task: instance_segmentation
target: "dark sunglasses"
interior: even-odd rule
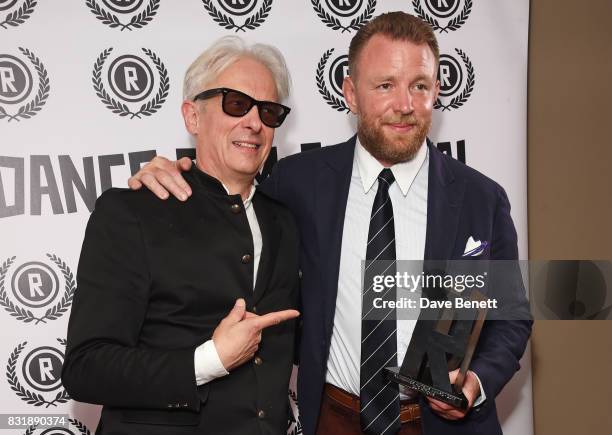
[[[222,93],[222,110],[228,115],[235,117],[241,117],[247,114],[255,104],[257,107],[259,116],[263,124],[272,128],[276,128],[280,126],[291,109],[281,104],[268,101],[259,101],[246,94],[239,91],[227,88],[215,88],[201,92],[194,97],[193,101],[208,99]]]

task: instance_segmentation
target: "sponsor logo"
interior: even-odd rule
[[[25,323],[38,324],[57,319],[66,313],[72,302],[76,286],[73,274],[70,269],[62,259],[53,254],[47,254],[48,261],[29,261],[18,265],[14,264],[17,257],[10,257],[3,262],[0,268],[0,305],[14,318]],[[5,286],[9,286],[8,292]]]
[[[315,12],[319,18],[325,25],[333,30],[341,31],[342,33],[347,32],[357,31],[372,18],[377,4],[376,0],[310,0]]]
[[[443,33],[460,29],[466,22],[472,10],[472,0],[412,0],[412,4],[414,9],[415,14],[425,21],[436,31]]]
[[[245,32],[248,30],[253,30],[261,26],[268,17],[272,7],[273,0],[201,0],[206,11],[218,25],[228,30],[232,30],[236,32]]]
[[[153,19],[157,13],[161,0],[86,0],[85,4],[96,18],[104,24],[111,28],[117,28],[122,31],[127,30],[139,29],[149,24]]]
[[[42,346],[34,348],[28,348],[27,340],[14,348],[9,357],[6,368],[7,381],[10,387],[20,399],[31,405],[48,407],[67,402],[70,398],[61,383],[61,372],[64,359],[64,351],[52,346]],[[57,339],[62,346],[66,346],[66,341],[62,339]]]
[[[5,53],[0,53],[0,120],[7,119],[8,122],[31,118],[39,112],[47,101],[50,91],[50,85],[47,71],[44,65],[36,55],[26,48],[19,47],[22,56]]]
[[[146,48],[142,49],[147,57],[142,57],[132,54],[126,54],[108,59],[114,48],[108,48],[99,55],[94,65],[92,81],[96,94],[105,106],[114,113],[122,117],[139,118],[143,116],[150,116],[158,111],[166,100],[170,88],[167,68],[159,57],[152,51]],[[107,92],[104,81],[105,78],[111,93]]]
[[[37,0],[27,0],[23,1],[13,0],[0,0],[0,28],[6,29],[12,27],[16,27],[24,23],[32,14],[37,4]]]
[[[344,54],[332,56],[335,49],[331,48],[325,52],[318,62],[316,73],[316,81],[319,92],[327,104],[337,111],[347,113],[350,111],[343,96],[342,85],[344,79],[348,74],[348,56]]]
[[[464,105],[468,100],[474,90],[475,80],[475,74],[473,65],[466,53],[459,49],[455,49],[456,53],[458,57],[446,54],[440,54],[440,63],[438,73],[438,79],[440,82],[440,90],[438,99],[434,102],[434,108],[444,111],[448,110],[457,109]]]

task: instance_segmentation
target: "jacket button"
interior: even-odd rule
[[[301,268],[298,272],[299,279],[300,277],[301,279],[303,275],[302,272]]]
[[[241,260],[243,264],[246,264],[250,262],[252,258],[253,257],[249,254],[246,254],[242,256]]]
[[[259,366],[262,365],[263,361],[264,360],[258,356],[254,358],[254,361],[255,365]]]
[[[230,208],[233,213],[236,214],[240,213],[241,212],[241,208],[239,204],[232,204]]]
[[[259,410],[257,414],[257,415],[259,419],[264,419],[265,417],[265,412],[263,410]]]
[[[257,307],[255,306],[253,306],[252,311],[253,313],[257,313]]]

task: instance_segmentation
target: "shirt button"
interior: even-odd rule
[[[257,414],[257,415],[259,419],[264,419],[265,417],[265,412],[263,410],[259,410]]]
[[[301,279],[303,275],[302,272],[301,268],[298,272],[299,279],[300,277]]]
[[[255,357],[254,361],[255,365],[259,366],[262,365],[263,361],[258,355],[257,357]]]
[[[257,307],[255,306],[253,306],[252,311],[254,313],[258,312],[257,311]]]
[[[241,209],[240,205],[238,204],[232,204],[230,208],[233,213],[236,214],[240,213]]]
[[[249,254],[246,254],[242,256],[241,260],[243,264],[246,264],[250,262],[252,258],[253,257]]]

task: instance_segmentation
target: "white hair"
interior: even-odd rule
[[[186,71],[183,84],[183,99],[191,100],[217,78],[222,71],[241,58],[248,57],[254,59],[269,69],[275,82],[279,101],[283,100],[289,96],[290,76],[285,60],[281,52],[271,45],[257,43],[249,46],[239,36],[226,36],[217,40],[196,59]]]

